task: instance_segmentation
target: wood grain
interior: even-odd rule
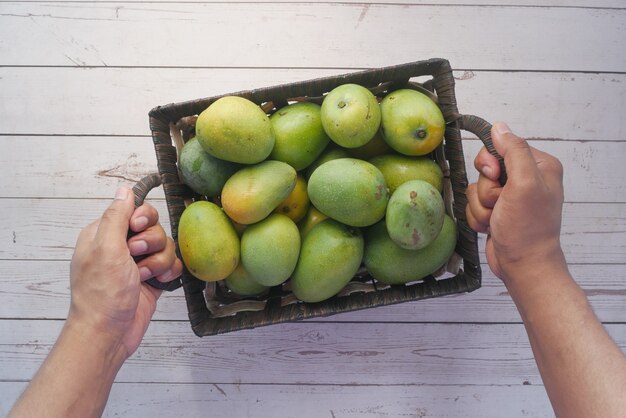
[[[405,303],[335,315],[310,321],[355,322],[382,322],[390,324],[396,322],[438,322],[477,323],[481,322],[520,323],[520,317],[504,285],[491,272],[487,265],[482,264],[483,279],[482,287],[475,292]],[[6,278],[0,291],[0,319],[62,319],[66,317],[70,299],[69,284],[69,261],[57,261],[5,260],[0,265],[0,277]],[[623,287],[626,280],[626,267],[622,264],[570,264],[570,271],[587,295],[595,312],[602,322],[626,322],[626,292]],[[180,289],[172,293],[164,293],[159,301],[154,321],[188,321],[184,292]]]
[[[460,68],[560,71],[607,71],[622,72],[626,66],[622,40],[626,31],[624,24],[626,9],[553,8],[549,7],[449,7],[405,4],[225,3],[89,3],[3,3],[3,12],[0,18],[0,39],[10,39],[19,32],[22,45],[37,45],[37,48],[15,48],[11,42],[0,43],[0,65],[127,66],[274,67],[290,68],[310,67],[313,60],[316,67],[349,68],[377,67],[436,55],[448,58]],[[194,45],[201,40],[202,48],[196,52]],[[418,20],[428,24],[414,24]],[[584,60],[579,51],[585,51]]]
[[[126,363],[118,375],[117,382],[227,383],[292,384],[363,384],[386,385],[411,384],[438,385],[520,385],[526,381],[536,385],[540,380],[523,325],[519,324],[425,324],[333,323],[301,322],[276,325],[204,338],[195,337],[186,322],[153,322],[139,349]],[[28,380],[49,351],[62,325],[62,321],[25,321],[3,320],[0,324],[3,343],[0,347],[0,381]],[[621,348],[626,348],[626,326],[607,324],[606,328]],[[19,358],[21,368],[12,367]]]
[[[155,106],[216,95],[351,72],[349,68],[326,69],[322,68],[289,69],[271,68],[250,69],[234,68],[94,68],[0,67],[0,89],[5,100],[0,103],[0,134],[41,135],[150,135],[147,113]],[[622,92],[626,81],[626,74],[599,74],[552,72],[512,72],[468,70],[455,71],[457,102],[462,113],[475,114],[490,121],[505,120],[521,135],[529,137],[601,141],[625,140],[626,123],[620,115],[624,105]],[[421,56],[407,56],[401,62],[413,61]],[[463,68],[459,62],[451,60],[453,68]],[[400,63],[389,61],[381,65]],[[28,115],[37,115],[36,120]]]
[[[103,417],[140,417],[167,418],[179,415],[184,409],[184,415],[190,417],[209,416],[271,418],[317,418],[321,417],[338,418],[418,417],[468,417],[501,418],[503,411],[507,411],[507,417],[551,417],[549,402],[542,384],[505,386],[457,385],[318,385],[296,384],[291,385],[269,384],[256,385],[219,383],[199,384],[132,384],[119,382],[114,384]],[[25,387],[25,383],[14,383],[0,382],[0,390],[5,395],[0,400],[0,414],[5,416],[11,403]]]

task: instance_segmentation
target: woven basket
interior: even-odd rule
[[[468,227],[465,214],[467,179],[461,137],[461,128],[477,135],[492,153],[496,155],[491,142],[489,124],[478,117],[459,114],[456,103],[453,73],[446,59],[432,59],[400,65],[228,94],[244,97],[258,104],[268,113],[295,101],[311,101],[320,103],[326,93],[341,84],[354,83],[368,87],[375,94],[382,96],[388,91],[400,88],[414,88],[427,93],[436,100],[447,122],[444,142],[433,155],[444,171],[444,199],[447,211],[456,221],[459,233],[455,253],[446,266],[435,274],[409,284],[388,286],[377,282],[364,270],[360,271],[353,280],[339,295],[320,303],[306,303],[296,300],[289,290],[289,283],[273,287],[263,296],[242,299],[229,292],[221,282],[208,284],[195,278],[185,268],[181,278],[165,287],[168,291],[183,285],[191,327],[197,336],[205,336],[279,323],[404,302],[472,291],[481,286],[481,274],[476,233]],[[196,116],[223,95],[157,107],[148,114],[156,153],[159,172],[141,181],[134,189],[139,205],[151,188],[163,185],[171,224],[172,236],[177,241],[179,219],[186,205],[193,200],[202,199],[181,182],[177,169],[177,152],[186,140],[193,135]]]

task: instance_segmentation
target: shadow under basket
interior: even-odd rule
[[[158,172],[140,186],[144,198],[150,188],[162,184],[166,198],[173,239],[177,241],[179,219],[188,202],[207,198],[195,194],[180,180],[177,168],[177,155],[184,142],[193,136],[196,116],[222,96],[233,95],[244,97],[258,104],[269,114],[290,103],[301,101],[321,102],[325,94],[341,84],[352,83],[363,85],[379,97],[399,88],[412,88],[426,93],[438,103],[447,123],[443,144],[432,155],[444,172],[444,200],[447,212],[456,221],[458,234],[455,253],[445,266],[432,275],[404,285],[385,285],[376,281],[363,268],[341,293],[323,302],[305,303],[297,300],[289,290],[289,280],[257,297],[241,298],[229,291],[222,282],[207,283],[195,278],[185,268],[181,278],[167,290],[183,285],[191,327],[196,335],[205,336],[268,325],[429,298],[476,290],[481,284],[481,273],[476,233],[468,227],[465,214],[467,179],[461,137],[461,129],[475,133],[491,151],[490,125],[478,117],[459,114],[456,102],[453,76],[450,65],[444,58],[416,62],[234,93],[156,107],[148,113],[158,164]]]

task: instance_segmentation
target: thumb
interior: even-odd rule
[[[105,239],[118,240],[121,236],[125,241],[128,233],[130,219],[134,211],[134,197],[129,188],[125,187],[120,187],[117,191],[114,200],[105,211],[99,223],[96,235],[98,238]]]
[[[527,141],[513,134],[508,126],[502,122],[498,122],[493,125],[491,133],[494,146],[497,152],[504,158],[507,174],[510,179],[519,179],[530,175],[537,170],[537,165]]]

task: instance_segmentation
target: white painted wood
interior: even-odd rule
[[[195,337],[187,322],[153,322],[139,349],[125,364],[118,375],[117,382],[227,383],[318,384],[326,385],[347,384],[397,385],[402,384],[446,385],[520,385],[526,381],[534,385],[541,382],[523,325],[519,324],[426,324],[334,323],[301,322],[275,325],[202,338]],[[0,381],[28,380],[51,348],[62,325],[62,321],[25,321],[3,320],[0,324],[3,343],[0,347]],[[606,329],[622,349],[626,349],[626,326],[622,324],[607,324]]]
[[[70,259],[77,235],[84,226],[96,219],[107,206],[109,202],[104,200],[52,199],[0,199],[0,211],[4,216],[0,218],[0,260],[33,259],[53,260]],[[626,215],[625,204],[609,203],[569,203],[564,206],[562,237],[562,244],[570,262],[599,264],[610,263],[626,264]],[[161,214],[167,214],[164,200],[154,200],[154,205]],[[164,227],[169,231],[169,219],[162,215]],[[480,237],[479,244],[481,252],[484,247],[484,237]]]
[[[552,417],[553,413],[544,389],[540,384],[504,386],[456,385],[406,385],[384,386],[333,385],[315,386],[303,384],[290,385],[204,384],[138,384],[114,383],[103,417],[141,417],[168,418],[182,414],[187,417],[204,417],[305,418],[327,417],[331,418],[396,417],[404,416],[425,418],[458,417],[501,418],[504,410],[508,417]],[[5,415],[11,403],[25,387],[25,383],[10,383],[0,382],[0,390],[5,396],[0,399],[0,414]]]
[[[11,150],[0,154],[0,165],[9,173],[14,173],[10,180],[0,183],[0,197],[30,198],[34,197],[106,198],[113,196],[117,187],[123,184],[132,185],[148,174],[157,172],[155,151],[150,137],[42,137],[0,136],[0,148]],[[564,166],[564,182],[566,202],[605,202],[626,203],[626,186],[622,179],[626,177],[626,166],[623,162],[623,157],[626,153],[626,142],[582,141],[554,141],[532,140],[532,145],[559,158]],[[474,166],[474,160],[483,144],[468,133],[472,139],[464,140],[464,151],[469,182],[475,182],[478,176]],[[150,192],[150,198],[164,199],[163,188],[159,187]],[[161,214],[167,218],[167,211]]]
[[[352,68],[375,67],[409,61],[434,55],[446,57],[461,68],[482,69],[519,69],[573,71],[622,71],[626,66],[626,57],[623,52],[626,10],[534,7],[451,7],[423,5],[367,4],[261,3],[257,4],[213,3],[172,4],[126,3],[4,3],[0,24],[0,39],[12,39],[18,32],[20,45],[7,41],[0,45],[0,65],[141,66],[283,67],[333,67]],[[191,46],[198,41],[203,45],[199,51]]]
[[[442,322],[475,323],[483,322],[520,323],[520,317],[503,284],[491,272],[487,265],[482,264],[483,278],[482,287],[474,292],[455,295],[351,312],[313,320],[317,321],[386,322]],[[5,260],[0,265],[0,277],[6,278],[0,290],[0,319],[65,319],[70,300],[69,281],[69,261],[57,261]],[[595,264],[572,264],[569,269],[587,295],[598,317],[604,322],[623,322],[626,317],[626,291],[623,286],[626,281],[626,266],[622,264],[617,265]],[[154,319],[187,321],[188,317],[183,289],[170,293],[165,293],[161,296]]]
[[[0,134],[123,135],[150,135],[147,112],[155,106],[216,95],[352,72],[348,69],[230,69],[208,68],[80,68],[0,67],[0,90],[5,100],[0,102]],[[624,140],[626,136],[626,123],[621,115],[626,111],[623,92],[626,84],[626,74],[591,74],[569,73],[467,71],[456,71],[456,93],[459,110],[463,113],[478,115],[490,121],[505,120],[522,135],[530,137],[584,140]],[[460,63],[452,61],[452,65],[459,69]],[[38,115],[32,119],[26,115]]]

